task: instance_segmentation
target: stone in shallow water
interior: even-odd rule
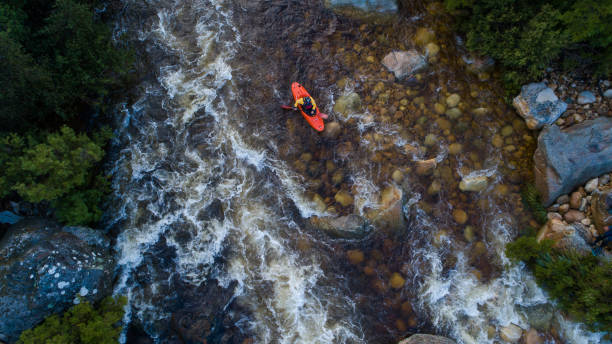
[[[584,91],[580,92],[577,99],[577,103],[580,104],[587,104],[592,103],[596,101],[596,97],[595,96],[592,92],[588,91]]]
[[[334,197],[335,201],[339,203],[343,206],[345,207],[353,204],[353,198],[351,194],[346,191],[342,190],[338,192],[337,192]]]
[[[348,250],[347,252],[347,256],[351,264],[356,265],[357,265],[364,261],[364,255],[362,251],[358,250]]]
[[[393,72],[397,79],[402,79],[410,76],[426,66],[425,57],[415,50],[410,50],[408,51],[394,51],[388,54],[383,58],[382,63],[389,71]]]
[[[460,117],[462,114],[461,110],[460,109],[455,107],[456,108],[451,108],[447,110],[445,114],[450,118],[452,119],[456,119]]]
[[[405,283],[405,279],[398,273],[396,272],[392,274],[389,281],[391,287],[395,289],[399,289],[403,287]]]
[[[364,11],[385,12],[396,12],[398,8],[397,7],[397,2],[394,0],[326,0],[325,3],[328,6],[334,7],[345,6],[351,6],[359,9]]]
[[[457,106],[459,103],[461,99],[461,97],[457,94],[451,94],[451,95],[447,97],[446,102],[448,106],[448,107],[452,108]]]
[[[410,337],[399,342],[398,344],[455,344],[456,342],[450,339],[445,337],[426,334],[415,334]],[[410,326],[413,327],[415,326]]]
[[[335,121],[334,122],[330,122],[325,124],[325,129],[323,133],[323,136],[329,139],[336,139],[339,135],[341,132],[341,127],[339,123]]]
[[[607,89],[609,90],[606,90],[603,94],[604,97],[609,99],[612,98],[612,89]]]
[[[341,96],[337,99],[335,103],[333,108],[334,112],[338,113],[346,117],[350,114],[357,113],[361,111],[361,104],[362,106],[361,100],[358,94],[353,92],[349,94]]]
[[[432,42],[431,42],[426,45],[426,50],[428,57],[433,57],[437,56],[440,50],[440,47],[436,44]]]
[[[435,159],[430,159],[426,160],[421,160],[416,162],[416,173],[419,175],[428,175],[432,174],[437,165],[437,163]]]
[[[422,28],[417,29],[414,39],[414,40],[417,45],[424,46],[433,41],[435,37],[435,33],[431,30],[427,28],[422,27]]]
[[[545,125],[554,123],[565,111],[568,108],[566,103],[558,99],[553,90],[549,88],[543,83],[532,83],[522,87],[521,92],[513,101],[513,105],[517,111],[524,119],[529,129],[540,129]]]
[[[511,343],[515,343],[519,341],[522,335],[522,330],[519,326],[512,324],[510,324],[510,325],[502,327],[500,330],[500,337],[505,341]]]
[[[488,182],[488,178],[485,176],[477,176],[475,177],[464,177],[459,185],[460,190],[463,191],[479,192],[487,188]]]
[[[460,224],[464,224],[467,222],[468,218],[468,217],[467,213],[463,210],[459,209],[454,209],[452,213],[453,218],[456,222]]]

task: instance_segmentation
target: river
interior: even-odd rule
[[[318,1],[126,0],[117,23],[117,33],[125,34],[136,51],[140,77],[134,101],[121,107],[111,156],[114,197],[106,224],[117,237],[115,246],[120,268],[115,292],[129,297],[122,342],[202,343],[391,343],[417,332],[444,334],[460,343],[492,343],[499,340],[499,329],[512,323],[526,329],[532,325],[529,310],[547,309],[549,301],[522,265],[512,265],[504,255],[504,245],[530,222],[520,203],[519,186],[530,177],[529,164],[535,140],[506,104],[488,72],[468,73],[461,45],[449,30],[448,18],[435,7],[419,3],[389,17],[353,18],[336,13]],[[369,234],[360,239],[335,237],[311,224],[312,217],[353,215],[365,216],[379,207],[379,194],[391,186],[402,193],[403,226],[371,226]],[[415,47],[414,37],[422,27],[430,28],[440,49],[438,58],[430,59],[427,69],[408,82],[397,81],[379,63],[388,52]],[[291,104],[290,82],[302,82],[331,120],[340,124],[340,133],[332,139],[314,132],[299,115],[279,109],[281,104]],[[548,310],[560,331],[548,335],[551,342],[597,343],[600,337]],[[344,117],[331,110],[337,98],[355,92],[362,98],[362,110]],[[480,192],[461,192],[457,186],[464,176],[487,176],[488,186]],[[459,116],[450,119],[435,106],[447,104],[450,93],[460,95]],[[415,161],[435,158],[437,168],[429,175],[415,174]],[[353,197],[347,205],[334,200],[340,191]],[[486,108],[486,116],[471,109]]]

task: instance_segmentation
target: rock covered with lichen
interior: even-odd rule
[[[111,254],[109,241],[102,232],[83,227],[62,227],[51,221],[40,219],[26,219],[12,226],[0,242],[0,324],[0,335],[10,342],[15,341],[23,330],[29,329],[50,315],[61,312],[83,299],[94,302],[110,294],[112,285],[112,276],[114,268],[114,261]]]

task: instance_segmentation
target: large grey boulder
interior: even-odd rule
[[[0,337],[4,337],[10,342],[16,341],[21,332],[34,326],[50,315],[64,311],[82,298],[94,302],[111,293],[114,263],[110,250],[110,243],[103,233],[84,227],[61,227],[55,223],[41,219],[26,219],[10,227],[0,244],[0,315]]]
[[[550,205],[558,197],[571,191],[576,187],[597,176],[612,171],[612,118],[601,117],[596,119],[586,121],[563,130],[556,126],[546,127],[540,134],[538,138],[538,146],[534,154],[535,172],[535,183],[545,206]]]
[[[424,56],[414,49],[407,51],[394,51],[388,54],[383,58],[382,63],[389,71],[393,72],[397,79],[402,79],[411,76],[426,66],[426,61]]]
[[[397,344],[455,344],[456,342],[450,339],[445,337],[426,334],[414,334],[408,338],[401,341]]]
[[[557,98],[553,90],[549,88],[543,83],[533,83],[522,86],[520,94],[513,99],[513,104],[518,113],[524,118],[529,129],[541,129],[544,125],[553,123],[567,110],[567,104]]]

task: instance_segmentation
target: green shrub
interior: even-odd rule
[[[91,1],[63,0],[50,1],[30,0],[10,0],[0,5],[0,63],[3,67],[0,71],[0,82],[4,89],[0,94],[0,119],[5,123],[0,131],[23,130],[36,126],[55,128],[63,121],[70,120],[84,113],[93,113],[101,108],[102,101],[109,91],[120,85],[131,61],[131,53],[125,50],[118,49],[112,44],[111,31],[107,25],[95,19]]]
[[[55,315],[48,317],[43,323],[32,329],[24,331],[20,337],[18,343],[23,344],[36,344],[45,343],[68,344],[109,344],[116,343],[123,328],[119,325],[124,313],[123,308],[128,300],[122,296],[117,298],[108,297],[101,301],[99,305],[95,308],[85,301],[74,306],[61,316]]]
[[[523,83],[540,78],[551,62],[561,58],[568,61],[573,60],[575,66],[577,56],[579,65],[587,65],[593,68],[598,74],[606,76],[612,72],[612,1],[584,0],[573,1],[567,0],[445,0],[446,7],[455,13],[458,20],[458,29],[467,36],[466,44],[469,49],[495,58],[505,71],[504,79],[509,93],[515,94]]]
[[[95,135],[93,139],[84,134],[77,134],[71,128],[64,126],[59,132],[48,134],[43,143],[37,143],[31,136],[27,140],[15,134],[9,135],[0,140],[0,161],[5,168],[0,171],[0,196],[5,196],[13,190],[26,201],[33,202],[50,201],[57,210],[56,214],[59,220],[65,223],[75,225],[83,225],[95,222],[100,218],[101,214],[98,204],[109,188],[107,178],[95,175],[94,169],[104,156],[103,148],[110,137],[110,131],[106,129]]]
[[[551,248],[552,242],[547,239],[538,244],[535,237],[522,237],[507,245],[506,252],[511,259],[524,261],[531,268],[537,281],[558,303],[561,308],[577,320],[585,323],[590,329],[600,331],[612,331],[612,305],[609,301],[612,296],[612,263],[590,254],[582,255],[569,251],[563,251]]]
[[[548,221],[546,208],[542,205],[541,198],[534,184],[528,184],[524,185],[521,191],[521,199],[525,207],[531,212],[538,223],[543,224]]]

